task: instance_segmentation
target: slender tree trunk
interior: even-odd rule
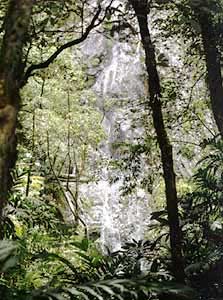
[[[207,78],[209,90],[212,109],[215,121],[217,125],[219,132],[223,138],[223,90],[221,70],[221,65],[220,60],[221,56],[217,46],[217,38],[215,30],[214,31],[212,20],[209,12],[202,11],[197,13],[197,17],[200,25],[202,39],[207,71]]]
[[[22,80],[24,71],[22,58],[23,54],[23,47],[25,46],[30,19],[33,0],[10,0],[4,22],[4,35],[0,50],[0,237],[3,237],[3,209],[8,197],[8,193],[11,183],[10,171],[14,166],[16,159],[16,138],[15,133],[18,109],[19,109],[20,98],[19,93],[21,80]]]
[[[165,182],[165,188],[170,234],[170,239],[173,273],[177,281],[183,283],[185,278],[182,253],[181,230],[179,224],[176,184],[173,162],[172,145],[171,147],[165,127],[162,113],[161,100],[161,94],[160,81],[157,70],[154,46],[153,46],[150,35],[147,18],[148,7],[147,0],[129,0],[137,16],[143,46],[145,51],[146,65],[148,75],[149,97],[149,102],[152,112],[153,121],[161,154],[164,178]]]

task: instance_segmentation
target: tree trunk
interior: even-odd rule
[[[209,12],[203,11],[198,11],[197,16],[200,26],[204,52],[207,71],[207,78],[209,90],[212,109],[215,121],[217,125],[219,132],[223,138],[223,90],[221,70],[220,56],[221,56],[217,46],[217,38],[216,33],[213,26],[212,19]]]
[[[179,224],[176,184],[173,162],[172,145],[171,147],[165,127],[162,113],[161,100],[161,94],[160,81],[157,70],[154,46],[153,46],[150,35],[147,18],[148,7],[147,0],[129,0],[135,11],[138,21],[143,46],[145,51],[146,65],[148,75],[149,97],[149,102],[152,112],[153,121],[161,154],[161,155],[165,185],[165,189],[167,206],[170,235],[170,241],[172,261],[172,270],[175,277],[178,282],[184,282],[184,276],[185,278],[182,252],[182,244],[181,237],[182,239],[181,230]]]
[[[10,0],[4,22],[4,34],[0,52],[0,237],[3,237],[3,209],[8,197],[8,193],[11,183],[10,171],[14,166],[16,159],[16,138],[15,133],[17,117],[20,101],[19,91],[24,72],[23,61],[23,49],[25,45],[27,36],[27,32],[29,25],[33,0]]]

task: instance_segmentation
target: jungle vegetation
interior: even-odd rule
[[[0,299],[8,300],[125,299],[189,299],[222,299],[223,235],[223,86],[222,82],[223,24],[223,4],[221,0],[128,0],[124,1],[88,0],[2,0],[0,4],[0,262]],[[142,80],[145,87],[145,94],[139,103],[131,103],[136,111],[131,125],[143,124],[143,136],[138,140],[113,143],[112,148],[117,153],[111,161],[98,154],[101,145],[105,143],[108,134],[103,126],[104,116],[81,54],[83,50],[82,45],[95,34],[110,38],[119,35],[128,43],[135,41],[141,45],[141,62],[144,73]],[[97,181],[105,164],[115,173],[123,173],[124,180],[121,190],[123,194],[135,193],[137,187],[142,187],[153,196],[152,213],[148,217],[151,225],[148,229],[148,239],[127,241],[119,251],[103,253],[91,234],[83,216],[80,200],[81,186]],[[168,62],[160,51],[166,40],[170,40],[169,57],[174,56],[174,45],[181,46],[180,74],[170,68],[165,72]],[[192,166],[188,175],[180,175],[176,167],[179,157],[184,157]],[[107,110],[112,109],[113,99],[107,99]],[[141,268],[141,259],[147,262],[146,271]],[[84,206],[90,206],[91,199],[84,199]],[[68,222],[67,209],[72,221]],[[159,190],[154,193],[158,181]]]

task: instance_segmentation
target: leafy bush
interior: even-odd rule
[[[125,262],[116,253],[112,256],[106,257],[95,257],[87,253],[90,243],[85,239],[78,243],[74,243],[76,248],[74,252],[81,258],[86,269],[75,266],[70,260],[56,254],[45,251],[32,257],[32,261],[39,259],[45,261],[46,264],[53,260],[60,262],[64,265],[64,268],[58,269],[47,283],[37,289],[25,288],[16,288],[11,286],[12,283],[9,275],[13,274],[16,268],[21,268],[21,266],[16,266],[19,252],[15,252],[18,247],[13,243],[8,241],[0,241],[0,261],[2,264],[1,272],[4,272],[1,280],[0,291],[0,295],[8,300],[53,300],[81,299],[90,300],[97,299],[101,300],[106,299],[149,299],[155,298],[159,293],[170,293],[176,296],[183,295],[188,299],[188,292],[191,298],[191,290],[185,287],[169,282],[161,282],[153,280],[148,276],[143,277],[133,272],[129,278],[125,278],[125,274],[117,272],[119,264],[124,266]]]
[[[185,194],[181,200],[182,222],[182,226],[184,237],[184,249],[187,267],[186,272],[191,281],[198,289],[203,290],[206,295],[203,299],[208,299],[209,295],[222,295],[221,288],[222,277],[221,272],[217,271],[222,265],[223,257],[223,253],[222,249],[223,241],[222,237],[223,231],[223,201],[223,187],[222,183],[223,177],[223,141],[219,137],[210,141],[206,141],[204,158],[198,163],[198,167],[193,179],[194,190],[192,192]]]

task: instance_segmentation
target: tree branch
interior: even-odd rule
[[[84,41],[92,30],[93,29],[98,26],[102,23],[105,17],[100,20],[96,23],[97,19],[98,20],[102,10],[102,8],[99,4],[99,6],[96,13],[92,19],[91,22],[81,37],[66,43],[58,48],[47,60],[38,64],[34,64],[29,67],[28,68],[25,73],[23,77],[23,79],[20,86],[24,86],[27,82],[29,77],[33,76],[33,72],[36,70],[47,68],[64,50],[73,46],[79,44]],[[106,9],[105,16],[107,11]]]

